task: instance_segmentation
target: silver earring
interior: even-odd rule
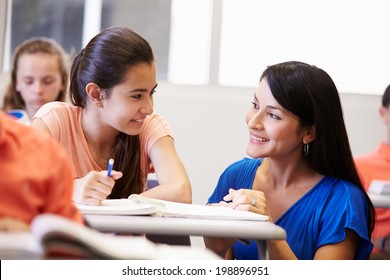
[[[305,156],[308,156],[309,152],[309,144],[304,144],[303,149],[303,153],[304,151]]]

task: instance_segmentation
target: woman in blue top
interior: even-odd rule
[[[355,168],[344,122],[342,109],[337,89],[329,75],[321,69],[304,63],[293,61],[269,66],[262,75],[246,120],[249,128],[250,139],[246,151],[251,158],[245,158],[229,166],[220,177],[218,184],[208,203],[212,205],[225,206],[267,215],[271,221],[285,229],[287,234],[287,241],[268,241],[269,259],[367,259],[372,249],[370,240],[375,218],[373,205],[363,188]],[[256,245],[253,241],[248,245],[235,240],[211,238],[205,238],[206,246],[228,259],[254,259],[258,258]]]

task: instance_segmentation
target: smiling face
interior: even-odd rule
[[[107,97],[103,99],[104,104],[103,108],[104,120],[111,126],[117,130],[130,135],[136,135],[140,134],[146,116],[153,113],[153,94],[157,86],[156,77],[156,67],[154,62],[150,64],[143,63],[136,65],[128,70],[122,83],[112,88],[110,93]]]
[[[25,103],[26,110],[30,118],[34,116],[37,110],[43,105],[48,102],[55,101],[59,95],[60,91],[64,90],[64,86],[61,75],[60,68],[57,56],[44,53],[35,53],[33,54],[24,54],[20,56],[17,66],[16,77],[16,90],[19,91]]]
[[[248,155],[254,158],[263,158],[268,157],[273,158],[284,157],[295,153],[303,156],[302,147],[304,139],[307,136],[307,130],[301,127],[298,117],[285,109],[277,102],[273,96],[266,80],[264,78],[260,83],[254,95],[253,107],[248,111],[246,119],[250,132],[250,139],[246,151]]]

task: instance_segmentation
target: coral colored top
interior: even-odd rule
[[[102,170],[93,158],[88,147],[87,141],[84,135],[81,123],[82,108],[78,107],[62,102],[51,102],[42,106],[36,114],[33,119],[37,118],[42,120],[48,127],[53,137],[64,146],[67,153],[74,165],[76,177],[83,177],[93,170],[100,171]],[[151,172],[149,167],[150,163],[149,154],[151,148],[156,141],[165,136],[172,136],[168,123],[160,116],[156,114],[152,114],[146,118],[140,135],[141,151],[141,171],[143,175],[143,181],[146,182],[148,173]]]

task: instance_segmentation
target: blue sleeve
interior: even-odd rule
[[[209,198],[208,203],[217,203],[223,200],[223,197],[228,193],[230,188],[234,189],[238,189],[245,188],[250,189],[252,188],[252,184],[257,168],[262,160],[256,159],[245,158],[232,164],[228,167],[225,170],[221,175],[215,188],[213,194]]]
[[[358,259],[366,259],[372,249],[372,245],[370,241],[367,224],[368,216],[368,206],[362,191],[350,183],[344,182],[349,187],[339,188],[333,193],[324,213],[322,229],[319,235],[318,247],[328,244],[334,244],[343,241],[346,236],[345,230],[349,229],[355,232],[360,238],[360,243],[355,258]]]

